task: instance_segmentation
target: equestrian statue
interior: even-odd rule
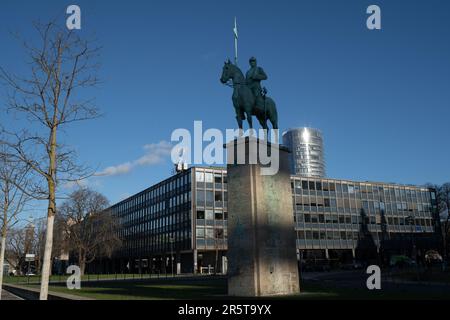
[[[229,59],[225,62],[220,80],[223,84],[227,84],[231,80],[230,86],[233,88],[232,102],[235,109],[239,129],[243,129],[243,120],[247,119],[250,129],[253,128],[252,118],[253,114],[258,120],[263,129],[268,129],[267,120],[271,122],[273,129],[278,129],[278,116],[275,102],[271,98],[266,96],[267,90],[261,87],[261,81],[267,79],[267,75],[261,67],[257,66],[257,58],[251,57],[249,61],[251,67],[247,72],[245,77],[237,65],[231,63]]]

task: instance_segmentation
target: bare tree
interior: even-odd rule
[[[0,234],[1,238],[0,257],[0,293],[2,289],[6,244],[8,230],[14,226],[19,220],[19,214],[23,212],[25,205],[30,198],[17,187],[27,188],[27,169],[19,162],[12,162],[4,156],[0,156],[0,208],[1,212],[0,219]]]
[[[87,169],[77,164],[74,151],[68,149],[61,142],[59,137],[66,126],[75,122],[99,117],[98,109],[92,105],[93,100],[84,98],[82,92],[98,83],[95,73],[98,66],[96,62],[99,47],[92,47],[92,43],[81,39],[74,30],[70,31],[53,23],[47,24],[34,24],[38,37],[38,43],[25,42],[24,46],[29,59],[28,64],[28,74],[23,77],[7,72],[4,68],[0,68],[0,77],[9,88],[8,111],[24,116],[30,123],[25,130],[16,131],[3,128],[0,143],[8,147],[8,155],[28,166],[36,178],[31,186],[23,191],[37,199],[48,201],[47,216],[46,237],[42,271],[40,299],[45,300],[48,294],[48,284],[51,266],[54,221],[56,213],[56,202],[60,186],[70,181],[76,181],[89,176]]]
[[[108,200],[101,194],[88,188],[80,188],[72,193],[69,197],[60,207],[60,213],[65,222],[67,239],[69,244],[69,250],[73,251],[78,258],[78,262],[82,275],[85,271],[85,266],[93,261],[98,257],[111,256],[113,252],[120,244],[120,240],[118,236],[118,222],[117,217],[104,209],[108,206]]]
[[[450,238],[450,183],[445,183],[442,185],[436,187],[437,195],[437,203],[440,216],[444,248],[444,255],[447,260],[449,256]]]
[[[11,265],[17,270],[18,274],[21,274],[24,268],[25,260],[26,234],[26,230],[23,228],[11,228],[8,235],[6,247],[5,258],[7,262]]]

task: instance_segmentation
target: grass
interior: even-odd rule
[[[81,277],[82,281],[103,280],[113,280],[138,279],[163,278],[172,277],[169,273],[167,276],[164,274],[159,275],[155,274],[150,275],[148,274],[98,274],[88,275],[86,274]],[[17,284],[40,283],[40,276],[7,276],[3,278],[5,283]],[[70,275],[51,275],[50,278],[50,282],[65,282]]]
[[[450,271],[444,272],[437,270],[430,270],[422,271],[418,272],[413,270],[406,270],[408,271],[399,272],[395,274],[395,278],[397,279],[411,281],[418,281],[442,283],[450,284]]]
[[[225,278],[214,279],[208,278],[203,279],[155,279],[95,282],[83,283],[80,290],[68,290],[63,283],[50,285],[50,291],[66,293],[95,299],[118,300],[144,300],[149,299],[153,300],[166,299],[238,299],[235,297],[227,297],[227,282]],[[422,291],[427,288],[418,287],[413,290],[409,287],[396,286],[383,290],[374,290],[336,287],[331,284],[312,282],[303,282],[301,294],[292,296],[276,297],[272,299],[319,300],[376,300],[393,299],[397,300],[416,299],[426,299],[430,300],[439,299],[449,299],[448,291],[432,290]],[[37,284],[29,286],[38,287]]]
[[[416,288],[412,290],[410,288],[399,286],[395,288],[384,289],[380,290],[371,290],[359,288],[346,288],[330,286],[326,286],[321,284],[304,284],[303,291],[299,298],[308,299],[335,300],[448,300],[450,295],[448,290],[422,290],[425,288]]]
[[[226,294],[226,279],[208,279],[196,280],[174,279],[146,279],[144,280],[134,280],[96,282],[82,283],[81,290],[70,290],[66,288],[65,284],[54,284],[50,286],[50,291],[66,293],[95,299],[118,300],[127,300],[134,299],[139,300],[176,299],[213,299]],[[39,286],[35,284],[30,286],[35,287]]]

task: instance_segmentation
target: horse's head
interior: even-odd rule
[[[231,63],[229,59],[224,63],[221,79],[220,77],[220,81],[223,83],[224,83],[233,78],[234,69],[234,65]]]

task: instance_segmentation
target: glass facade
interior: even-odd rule
[[[283,144],[287,146],[291,151],[290,156],[291,173],[295,175],[300,175],[308,177],[317,177],[321,178],[326,176],[325,167],[324,152],[323,139],[322,134],[319,130],[311,128],[293,128],[295,129],[290,129],[283,133]]]
[[[191,265],[186,270],[198,270],[203,266],[217,265],[217,260],[221,261],[226,256],[228,211],[227,206],[228,197],[226,169],[215,167],[193,167],[114,205],[111,209],[120,219],[120,235],[123,241],[122,249],[115,256],[133,259],[158,255],[165,256],[172,252],[188,254],[191,258],[186,263]],[[434,234],[436,205],[434,191],[429,188],[391,184],[303,177],[294,175],[291,180],[294,221],[293,229],[297,235],[297,250],[322,249],[356,249],[363,220],[377,245],[382,240],[395,239],[402,235],[413,234],[429,237]]]
[[[228,217],[227,208],[227,194],[226,171],[223,169],[201,168],[194,168],[195,172],[195,194],[196,200],[193,209],[195,213],[195,227],[196,249],[201,250],[227,250],[227,221]]]
[[[356,249],[360,235],[360,229],[363,222],[367,225],[376,245],[380,246],[380,241],[400,238],[405,234],[432,234],[435,230],[435,213],[436,207],[434,191],[427,188],[390,184],[307,178],[292,176],[291,180],[295,218],[295,228],[297,235],[297,249]]]
[[[123,242],[121,250],[117,252],[117,256],[130,256],[137,257],[172,251],[190,250],[192,246],[192,212],[191,175],[189,171],[185,173],[176,175],[133,196],[114,205],[110,209],[118,216],[121,228],[119,234]]]

